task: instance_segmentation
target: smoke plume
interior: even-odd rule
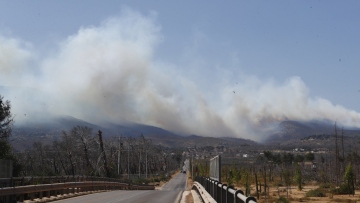
[[[110,121],[115,122],[129,121],[158,126],[181,134],[196,134],[210,136],[233,136],[260,140],[277,122],[289,119],[294,120],[335,120],[342,125],[360,127],[360,114],[342,106],[333,104],[327,99],[310,97],[310,91],[300,77],[291,77],[282,84],[273,80],[261,81],[257,77],[241,74],[236,83],[227,80],[224,75],[219,75],[219,84],[204,79],[213,88],[205,88],[190,77],[185,76],[179,65],[154,57],[162,38],[161,27],[154,16],[145,16],[133,11],[127,10],[121,16],[109,19],[98,26],[82,27],[73,35],[60,42],[56,49],[39,55],[31,44],[15,38],[0,36],[0,85],[1,95],[11,101],[16,122],[21,122],[28,119],[43,118],[50,114],[69,115],[92,122]]]

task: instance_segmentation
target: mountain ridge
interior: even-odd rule
[[[86,126],[92,128],[94,135],[100,129],[103,133],[104,137],[115,137],[119,136],[128,137],[138,137],[142,135],[147,139],[151,139],[154,144],[161,145],[165,147],[175,147],[210,146],[224,145],[235,146],[244,146],[264,144],[273,144],[285,142],[291,142],[291,140],[300,140],[305,137],[313,135],[319,135],[324,134],[329,135],[334,134],[334,124],[328,121],[296,121],[288,120],[279,122],[277,131],[269,135],[265,141],[261,143],[256,142],[250,139],[239,138],[235,137],[210,137],[197,135],[193,134],[188,136],[180,135],[165,129],[159,127],[131,122],[116,123],[106,122],[99,124],[92,123],[70,116],[64,115],[60,115],[49,118],[42,122],[37,120],[27,122],[14,126],[13,135],[18,142],[14,144],[16,149],[31,148],[31,143],[40,141],[49,144],[60,137],[63,131],[68,131],[77,126]],[[360,133],[360,129],[353,129],[345,130],[347,135],[355,135]]]

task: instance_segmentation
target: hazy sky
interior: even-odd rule
[[[21,89],[22,93],[6,92],[0,93],[12,102],[17,119],[22,120],[26,110],[31,115],[28,104],[38,103],[30,107],[42,112],[48,111],[59,114],[68,114],[87,120],[97,120],[108,119],[113,121],[128,120],[154,125],[178,132],[217,136],[231,135],[259,139],[272,124],[285,119],[303,120],[314,119],[324,119],[336,121],[345,125],[360,126],[360,58],[360,1],[161,1],[69,1],[8,1],[0,0],[0,86]],[[29,95],[29,90],[21,88],[29,88],[37,92]]]

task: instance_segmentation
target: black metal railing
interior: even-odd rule
[[[205,177],[195,177],[195,181],[199,182],[205,189],[214,199],[216,202],[229,203],[256,203],[257,200],[253,197],[251,196],[247,197],[245,196],[243,191],[241,190],[236,190],[232,187],[228,186],[227,185],[212,179]]]

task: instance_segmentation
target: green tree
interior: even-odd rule
[[[292,164],[292,163],[294,160],[294,155],[290,153],[284,153],[282,157],[282,162],[288,165]]]
[[[292,174],[290,170],[286,168],[285,168],[283,172],[282,171],[283,178],[284,176],[284,181],[287,188],[287,199],[288,197],[289,189],[291,189],[291,186],[290,188],[292,181]]]
[[[294,159],[294,160],[296,163],[301,162],[303,162],[305,159],[306,158],[302,155],[297,154]]]
[[[250,193],[250,189],[249,178],[249,174],[247,170],[246,172],[245,168],[242,173],[242,177],[241,179],[243,180],[243,184],[245,187],[245,194],[247,197]]]
[[[305,158],[307,161],[312,161],[310,162],[314,161],[315,157],[314,153],[313,153],[309,152],[311,153],[306,153]]]
[[[296,182],[298,186],[298,189],[301,190],[302,190],[302,175],[300,167],[297,163],[296,166],[295,177],[294,177]]]
[[[241,180],[241,175],[239,170],[237,168],[236,164],[233,164],[232,170],[233,172],[234,178],[234,182],[235,184],[239,184],[240,178]]]
[[[9,143],[7,141],[0,139],[0,159],[8,159],[11,155],[11,147]]]
[[[278,165],[282,163],[281,155],[279,154],[275,154],[277,155],[273,155],[272,158],[273,163],[278,164]]]
[[[350,162],[346,169],[344,176],[345,181],[347,184],[347,186],[349,194],[353,194],[354,196],[355,190],[354,184],[355,176],[355,175],[353,171],[351,163]]]
[[[234,186],[233,182],[234,183],[233,181],[234,179],[234,174],[232,170],[229,170],[228,173],[227,180],[228,186]]]
[[[11,146],[9,142],[9,138],[11,135],[13,125],[14,121],[11,112],[11,108],[10,101],[4,101],[2,96],[0,94],[0,159],[5,159],[14,161],[13,162],[13,176],[18,176],[20,172],[21,168],[21,167],[16,157],[13,153],[12,147]]]
[[[271,152],[269,151],[263,151],[264,155],[269,162],[271,160],[273,156]]]
[[[4,101],[2,96],[0,94],[0,139],[6,141],[7,141],[11,134],[12,128],[14,121],[11,112],[11,106],[9,101]]]

